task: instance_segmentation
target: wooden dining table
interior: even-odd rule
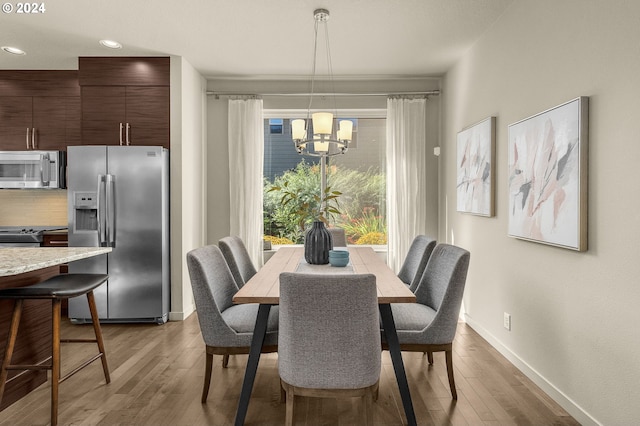
[[[235,425],[243,425],[246,415],[266,332],[269,313],[271,306],[279,304],[279,277],[281,272],[292,272],[328,274],[345,273],[370,273],[376,276],[379,307],[384,333],[388,346],[408,424],[415,425],[416,421],[390,303],[415,303],[416,299],[413,293],[386,264],[384,260],[370,247],[349,246],[350,262],[346,267],[333,267],[329,265],[310,265],[304,261],[304,247],[281,247],[274,255],[233,297],[233,302],[237,304],[250,303],[258,303],[259,307],[235,421]]]

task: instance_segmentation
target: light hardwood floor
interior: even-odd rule
[[[184,322],[171,322],[164,325],[102,325],[112,382],[105,386],[99,361],[60,385],[59,425],[228,425],[233,424],[247,357],[243,355],[232,356],[227,369],[222,369],[220,356],[214,357],[214,368],[208,402],[202,405],[200,399],[204,369],[204,347],[195,313]],[[454,346],[454,365],[459,398],[456,403],[450,396],[443,353],[434,353],[435,363],[430,367],[422,353],[402,353],[418,422],[422,425],[575,425],[579,424],[468,326],[460,322]],[[279,402],[279,382],[277,368],[277,354],[262,355],[245,425],[275,425],[284,423],[285,405]],[[295,423],[303,425],[357,425],[361,423],[363,408],[360,399],[317,399],[301,398],[296,400]],[[378,402],[374,403],[374,420],[376,425],[400,425],[406,422],[388,352],[383,352],[383,363]],[[45,425],[49,419],[49,387],[48,383],[0,413],[0,425]],[[94,351],[92,344],[63,345],[62,359],[63,369]],[[75,325],[63,320],[62,337],[91,337],[91,326]]]

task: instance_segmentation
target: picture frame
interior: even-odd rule
[[[587,251],[588,121],[589,98],[582,96],[512,124],[508,126],[508,171],[509,205],[508,236],[578,251]]]
[[[457,211],[487,217],[495,216],[495,177],[495,153],[496,117],[493,116],[467,127],[458,133],[457,138]]]

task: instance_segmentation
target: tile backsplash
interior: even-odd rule
[[[67,226],[67,190],[29,190],[0,190],[0,226]]]

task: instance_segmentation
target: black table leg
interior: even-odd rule
[[[379,308],[382,320],[385,335],[393,365],[408,424],[411,425],[417,425],[416,420],[404,367],[394,321],[390,304],[380,304]]]
[[[271,305],[267,304],[260,304],[258,312],[248,359],[236,416],[235,425],[239,426],[244,424],[245,419],[251,394],[256,374],[262,347],[266,333],[269,314]]]

